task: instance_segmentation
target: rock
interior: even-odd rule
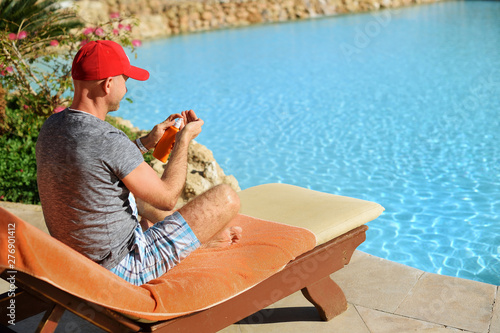
[[[191,12],[189,15],[190,22],[191,21],[199,21],[201,20],[201,16],[199,12]]]
[[[247,19],[248,21],[249,22],[253,24],[259,23],[263,21],[263,17],[262,13],[258,11],[256,9],[249,12]]]
[[[237,18],[235,16],[231,15],[227,15],[226,17],[226,21],[229,25],[233,25],[237,22]]]
[[[167,33],[168,35],[168,31],[166,31],[168,24],[167,17],[157,14],[155,15],[151,15],[147,16],[139,17],[139,25],[138,29],[133,32],[141,32],[141,35],[137,38],[150,38]]]
[[[181,207],[190,200],[197,196],[201,194],[212,187],[210,181],[202,177],[202,175],[196,172],[187,173],[186,184],[183,193],[176,206],[177,208]]]
[[[241,8],[236,11],[236,17],[241,20],[246,20],[249,14],[244,8]]]
[[[109,18],[109,8],[111,7],[106,2],[83,0],[85,1],[78,1],[79,11],[79,15],[83,20],[85,22],[92,24],[98,24],[98,22],[106,22]]]
[[[208,11],[206,11],[201,14],[201,18],[205,21],[211,21],[213,19],[213,15],[212,12]]]
[[[135,132],[139,132],[140,131],[139,128],[133,126],[133,125],[130,120],[128,120],[118,117],[112,117],[116,120],[117,124],[130,128],[131,130]]]
[[[211,182],[215,184],[219,184],[221,183],[219,175],[217,171],[217,168],[215,160],[210,162],[209,162],[205,165],[205,169],[203,173],[203,177]]]

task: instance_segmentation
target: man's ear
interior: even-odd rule
[[[111,87],[114,82],[112,77],[109,77],[105,79],[102,84],[102,88],[106,94],[109,94],[111,90]]]

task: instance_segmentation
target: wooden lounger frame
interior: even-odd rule
[[[53,332],[64,311],[68,310],[108,332],[216,332],[253,314],[287,296],[299,290],[317,309],[322,320],[328,321],[347,309],[347,302],[343,292],[337,284],[330,278],[331,274],[348,264],[354,251],[366,238],[365,231],[369,228],[363,225],[311,250],[292,261],[281,271],[248,290],[227,301],[205,310],[174,319],[150,323],[137,322],[121,314],[74,296],[55,287],[48,283],[21,272],[15,274],[17,290],[15,298],[17,322],[44,311],[45,315],[37,328],[37,332]],[[4,326],[0,328],[9,332],[6,311],[10,299],[6,293],[0,296],[0,324]],[[0,275],[4,279],[10,277],[6,269]]]

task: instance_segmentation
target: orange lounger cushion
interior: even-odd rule
[[[289,261],[315,247],[316,241],[314,234],[306,229],[263,220],[245,215],[238,215],[235,222],[244,229],[243,240],[238,244],[222,249],[198,249],[177,266],[161,277],[142,286],[132,285],[36,228],[21,220],[4,209],[0,207],[0,253],[8,253],[9,245],[15,250],[10,257],[6,255],[0,256],[0,269],[21,271],[47,282],[68,293],[136,318],[155,321],[168,319],[205,309],[225,301],[258,284],[269,277],[282,270]]]

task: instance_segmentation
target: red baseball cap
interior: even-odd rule
[[[100,40],[98,41],[92,41],[86,44],[79,50],[74,59],[72,65],[72,78],[76,80],[82,80],[86,81],[95,80],[99,80],[123,74],[135,80],[146,81],[149,77],[149,72],[143,69],[131,65],[128,57],[123,49],[118,43],[108,40]]]

